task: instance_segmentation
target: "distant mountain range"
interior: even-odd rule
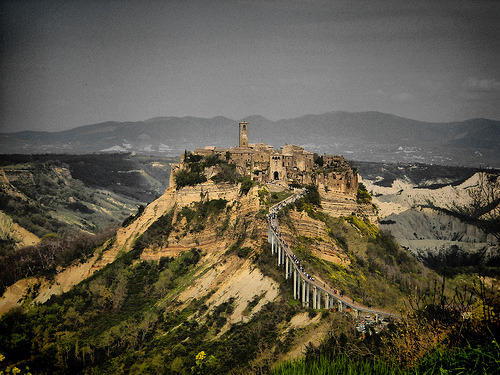
[[[250,122],[250,143],[265,142],[279,148],[285,144],[297,144],[319,154],[342,154],[352,160],[399,162],[417,162],[434,164],[500,167],[500,121],[478,118],[461,122],[439,123],[428,123],[376,112],[349,113],[336,111],[318,115],[308,115],[298,118],[272,121],[260,116],[251,116],[241,119]],[[61,132],[43,132],[27,131],[15,133],[0,133],[0,152],[4,154],[11,153],[31,154],[40,153],[72,153],[83,154],[101,152],[132,152],[151,155],[176,156],[187,150],[205,146],[231,147],[238,144],[238,121],[223,117],[206,118],[186,117],[158,117],[149,120],[136,122],[108,122],[84,126]]]

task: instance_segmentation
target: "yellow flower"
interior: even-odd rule
[[[5,358],[5,356],[4,355],[0,353],[0,362],[4,360]]]
[[[21,371],[19,368],[15,367],[12,369],[12,373],[15,374],[19,374]]]
[[[206,355],[207,354],[203,351],[199,352],[196,356],[196,360],[197,362],[201,362],[205,359]]]
[[[203,350],[197,354],[196,355],[196,364],[197,366],[201,366],[203,363],[203,361],[207,355]]]

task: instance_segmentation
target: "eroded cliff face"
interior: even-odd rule
[[[210,290],[222,280],[229,286],[231,278],[254,280],[252,279],[264,280],[258,269],[251,270],[249,265],[244,272],[240,269],[243,261],[236,256],[232,262],[227,263],[224,255],[229,247],[242,235],[245,239],[239,246],[257,248],[267,232],[264,216],[255,221],[255,216],[261,207],[257,191],[259,187],[254,187],[245,195],[240,194],[239,185],[216,184],[211,181],[191,187],[186,187],[177,191],[170,188],[159,198],[147,206],[144,211],[137,219],[127,226],[119,229],[114,240],[110,240],[85,263],[80,263],[59,271],[52,281],[41,278],[23,279],[8,288],[0,300],[0,314],[19,304],[24,300],[42,303],[48,300],[52,295],[67,292],[72,287],[114,261],[119,254],[130,251],[137,238],[142,234],[159,218],[166,213],[173,212],[173,229],[168,239],[160,246],[147,247],[141,255],[141,260],[157,260],[166,256],[175,256],[194,247],[201,249],[204,255],[203,261],[205,265],[202,277],[189,287],[194,290],[203,289]],[[208,217],[201,230],[193,230],[187,226],[186,219],[178,215],[183,207],[191,206],[196,202],[222,199],[227,201],[227,209],[217,215]],[[273,299],[273,292],[262,301]],[[269,280],[262,281],[271,289]],[[186,294],[182,298],[188,300],[190,295]],[[192,293],[198,297],[200,293]],[[210,267],[210,272],[206,271]]]
[[[358,204],[356,200],[356,192],[342,193],[329,190],[329,191],[320,190],[322,210],[326,213],[334,217],[347,217],[353,215],[355,215],[368,218],[372,223],[376,223],[378,220],[378,210],[370,204]]]
[[[310,245],[310,249],[314,255],[321,259],[329,261],[336,264],[348,265],[351,262],[343,250],[329,235],[326,230],[324,222],[313,219],[305,212],[292,211],[290,215],[292,222],[297,234],[314,240]],[[292,242],[292,234],[288,228],[284,227],[285,238]]]
[[[173,210],[173,229],[163,245],[146,248],[141,255],[141,260],[157,260],[167,256],[176,256],[194,247],[201,250],[203,254],[196,271],[186,282],[185,288],[177,295],[177,301],[181,303],[181,308],[194,300],[210,296],[206,302],[209,308],[206,314],[197,319],[202,320],[215,307],[230,300],[234,308],[226,323],[221,329],[220,334],[224,333],[234,323],[247,321],[267,303],[277,299],[279,292],[279,283],[261,273],[249,257],[237,254],[238,249],[246,248],[250,251],[259,248],[267,235],[267,224],[264,216],[255,217],[263,206],[258,194],[259,187],[255,186],[246,194],[240,194],[240,185],[227,185],[209,182],[191,187],[187,187],[177,191],[168,188],[163,198],[170,203],[166,206],[159,201],[157,206],[162,208],[149,207],[144,213],[143,223],[146,216],[157,217],[169,210]],[[184,207],[190,207],[198,202],[222,198],[228,202],[225,209],[213,216],[209,216],[201,227],[193,227],[180,213]],[[122,237],[130,239],[136,236],[140,231],[129,228],[130,232]],[[249,310],[248,303],[257,296],[260,296],[258,303]],[[136,229],[142,225],[137,223]]]
[[[254,186],[245,194],[240,192],[240,185],[205,183],[177,190],[169,189],[158,199],[147,206],[140,216],[125,227],[119,229],[115,239],[109,241],[88,262],[72,266],[59,272],[53,283],[40,279],[22,280],[11,287],[2,301],[4,308],[6,296],[13,306],[31,290],[38,289],[28,297],[37,302],[45,302],[51,295],[63,293],[117,259],[117,262],[74,290],[94,293],[98,286],[103,287],[107,295],[116,296],[120,285],[111,287],[96,282],[107,277],[119,279],[118,275],[130,275],[125,284],[141,285],[140,294],[149,294],[151,304],[164,318],[181,317],[172,327],[165,325],[155,333],[156,338],[166,339],[178,330],[188,330],[189,335],[201,335],[208,343],[226,339],[239,330],[252,329],[275,335],[271,344],[259,344],[259,350],[251,364],[274,363],[282,359],[301,357],[310,343],[317,344],[330,333],[333,314],[327,312],[315,315],[306,312],[298,301],[292,300],[290,288],[269,249],[266,207],[290,193],[276,191],[272,193],[261,185]],[[351,260],[327,230],[324,222],[292,209],[288,215],[292,226],[280,221],[283,235],[292,245],[297,236],[313,239],[315,243],[308,243],[308,248],[317,257],[339,265],[339,269],[349,268]],[[326,192],[322,197],[324,212],[332,216],[349,216],[355,213],[365,216],[373,214],[371,205],[361,206],[356,203],[355,196]],[[169,219],[166,233],[162,240],[149,242],[137,253],[137,244],[143,236],[160,223],[166,214]],[[159,265],[185,261],[191,254],[197,254],[198,259],[180,272]],[[133,269],[146,269],[155,271],[153,284],[140,283]],[[216,209],[207,211],[206,206],[221,199]],[[190,339],[181,339],[178,343],[192,345]],[[328,275],[323,275],[324,282],[329,283]],[[314,209],[319,216],[324,213],[319,209]],[[121,255],[130,260],[126,265]],[[170,341],[166,341],[169,347],[176,346]],[[164,257],[178,257],[174,261]]]
[[[178,191],[168,188],[163,197],[170,203],[166,206],[162,205],[162,209],[152,208],[147,207],[143,216],[155,212],[154,219],[173,209],[173,229],[167,240],[162,246],[145,249],[140,259],[157,260],[164,256],[174,256],[193,247],[209,251],[213,249],[226,247],[233,240],[235,228],[240,220],[244,223],[257,213],[260,208],[259,199],[255,188],[246,195],[240,195],[239,185],[223,184],[217,184],[209,181],[202,184],[183,188]],[[187,219],[179,214],[183,207],[188,207],[197,202],[206,202],[218,199],[222,199],[227,201],[225,212],[210,217],[197,228],[191,228],[187,222]],[[133,230],[126,236],[129,240],[137,236],[141,231]],[[266,228],[257,228],[261,236]]]
[[[306,246],[314,256],[341,266],[347,267],[351,262],[345,251],[339,244],[328,232],[325,222],[313,218],[305,211],[300,212],[292,209],[289,213],[289,221],[284,220],[281,229],[282,235],[285,240],[295,246],[300,244],[300,239],[307,242]],[[354,216],[368,219],[372,223],[377,223],[377,212],[371,204],[358,204],[356,201],[356,195],[352,193],[347,194],[331,191],[320,190],[321,202],[322,207],[319,211],[334,218]]]

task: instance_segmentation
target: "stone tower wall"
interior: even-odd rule
[[[279,154],[271,154],[270,159],[269,179],[272,181],[274,180],[277,181],[286,181],[287,176],[286,173],[286,169],[283,164],[283,155]]]
[[[239,147],[242,148],[248,148],[249,144],[249,140],[248,131],[249,123],[247,122],[240,122],[239,125]]]

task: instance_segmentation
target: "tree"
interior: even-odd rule
[[[320,156],[316,153],[315,152],[313,156],[314,160],[314,163],[319,166],[322,167],[324,164],[323,156]]]
[[[124,275],[120,274],[118,278],[117,286],[116,287],[112,296],[113,310],[116,312],[120,309],[124,302],[128,294],[128,290],[127,285],[128,281]]]
[[[254,186],[254,182],[249,178],[248,177],[244,177],[241,179],[240,194],[240,195],[247,194],[248,194],[249,190]]]

